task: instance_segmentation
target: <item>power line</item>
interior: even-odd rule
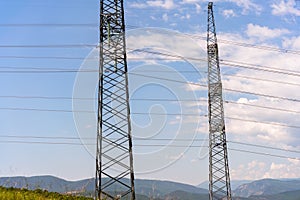
[[[272,51],[281,53],[290,54],[300,55],[300,51],[298,50],[282,48],[275,47],[269,46],[265,46],[253,44],[251,44],[243,42],[234,41],[223,39],[218,39],[218,42],[230,45],[245,47],[250,48],[258,49],[268,51]],[[186,33],[178,33],[172,32],[172,34],[176,34],[178,36],[188,36],[195,39],[207,40],[207,36],[205,35],[198,35]],[[146,28],[148,27],[144,27],[132,26],[130,27],[139,28]],[[157,32],[166,33],[165,31],[161,31],[156,29],[155,31]]]
[[[84,72],[89,73],[98,72],[98,70],[37,70],[39,71],[35,70],[36,71],[30,70],[22,71],[18,70],[20,71],[2,70],[4,71],[0,71],[0,73],[10,73],[8,74],[15,73],[19,73],[23,74],[22,73],[26,74],[39,73],[37,74],[42,73],[48,73],[46,74],[55,73],[82,73]]]
[[[288,71],[290,70],[283,71],[279,71],[285,69],[273,68],[264,66],[256,67],[260,65],[255,65],[247,64],[251,66],[249,66],[241,64],[237,64],[231,63],[220,61],[222,64],[233,67],[249,69],[254,70],[266,72],[281,74],[292,76],[298,77],[300,76],[300,72],[298,71]]]
[[[235,102],[233,101],[224,100],[225,103],[240,105],[248,106],[253,107],[266,109],[278,111],[287,112],[293,113],[300,114],[300,111],[285,109],[272,107],[259,105],[256,105],[248,103]]]
[[[229,66],[243,68],[267,72],[283,74],[288,75],[300,77],[300,71],[284,69],[259,65],[257,65],[246,63],[236,61],[226,60],[220,60],[221,64],[223,64]],[[131,49],[138,52],[142,52],[152,54],[159,55],[176,58],[179,59],[189,60],[207,61],[207,59],[188,57],[186,57],[172,54],[159,52],[142,49],[135,50]],[[52,58],[71,59],[83,59],[85,58],[73,57],[54,57]],[[144,60],[144,57],[143,59],[131,58],[133,60]],[[35,58],[48,58],[46,57],[32,57]],[[60,46],[64,48],[64,45]],[[97,46],[93,45],[91,45],[95,47]],[[156,58],[151,58],[154,59],[158,59]],[[55,47],[56,45],[52,46]],[[21,57],[19,58],[24,58],[22,57]]]
[[[25,99],[39,99],[56,100],[96,100],[96,98],[88,98],[70,97],[56,96],[50,97],[52,96],[25,96],[17,95],[19,96],[15,95],[0,95],[0,98],[8,98]]]
[[[246,63],[234,61],[220,59],[220,63],[229,66],[251,69],[256,70],[268,72],[276,73],[294,76],[300,76],[300,71],[291,70],[278,68],[270,67],[259,65],[257,65]],[[176,58],[178,59],[191,60],[202,61],[206,61],[207,63],[207,59],[200,58],[188,57],[177,55],[166,53],[159,52],[142,49],[137,49],[139,50],[135,50],[135,51],[159,55]]]
[[[67,140],[74,140],[87,139],[96,140],[96,138],[88,137],[75,137],[59,136],[41,136],[25,135],[0,135],[0,138],[10,138],[27,139],[47,139],[56,140],[60,139]]]
[[[36,68],[30,67],[25,69],[24,71],[24,67],[0,67],[0,68],[5,69],[21,69],[19,70],[6,70],[0,71],[0,73],[90,73],[95,72],[99,73],[99,70],[93,69],[87,69],[83,70],[79,69],[57,68]],[[290,85],[295,86],[300,86],[300,84],[282,81],[280,81],[268,79],[259,78],[247,76],[234,74],[223,74],[227,77],[234,77],[246,79],[256,80],[274,83]],[[208,73],[204,71],[174,71],[154,70],[147,70],[147,72],[176,73],[200,73],[198,72],[204,73]]]
[[[0,27],[21,27],[19,28],[26,27],[49,27],[54,28],[64,27],[62,28],[69,27],[85,27],[83,28],[90,27],[94,27],[96,28],[100,25],[96,23],[80,23],[82,24],[68,23],[63,24],[61,23],[2,23],[1,22]]]
[[[224,88],[225,91],[240,93],[251,95],[263,97],[276,99],[295,102],[300,102],[300,99],[292,98],[278,96],[266,94],[259,93],[247,91],[240,90],[227,88]]]
[[[230,45],[239,46],[248,48],[261,49],[259,50],[271,51],[288,54],[291,54],[300,55],[300,51],[298,50],[282,48],[275,47],[269,46],[265,46],[253,44],[242,42],[234,41],[223,39],[218,39],[218,42]],[[207,37],[205,36],[190,34],[184,33],[180,33],[189,36],[196,39],[207,40]],[[179,33],[178,35],[180,35]]]
[[[298,157],[293,157],[280,155],[267,153],[259,152],[252,151],[239,149],[229,148],[227,149],[234,151],[247,153],[259,155],[274,157],[287,159],[300,160],[300,158]]]
[[[57,136],[39,136],[21,135],[0,135],[0,138],[7,138],[26,139],[42,139],[61,140],[94,140],[97,138],[91,137],[77,137]],[[153,141],[157,142],[158,141],[165,141],[184,142],[206,142],[209,140],[207,139],[197,139],[193,138],[189,139],[177,138],[135,138],[132,140],[137,141],[145,141],[149,142]],[[230,143],[248,146],[262,148],[274,150],[290,152],[295,153],[300,153],[300,151],[275,147],[263,145],[254,144],[242,142],[234,141],[229,140],[228,143]],[[161,146],[163,144],[156,144],[154,145],[159,145]],[[185,146],[180,145],[183,147]]]
[[[245,79],[255,80],[267,82],[274,83],[283,84],[285,85],[300,86],[300,84],[288,82],[283,81],[273,80],[261,78],[254,77],[241,75],[233,74],[235,75],[227,74],[222,74],[225,75],[227,78],[227,76],[231,77],[235,77]]]
[[[298,102],[300,101],[299,99],[289,98],[276,96],[274,95],[270,95],[245,91],[227,88],[224,88],[224,90],[232,92],[242,93],[259,96],[271,98],[274,98],[284,100]],[[162,80],[170,81],[180,83],[189,84],[204,87],[206,87],[206,85],[196,83],[181,81],[170,79],[141,74],[131,73],[129,74],[134,75],[140,76]],[[41,71],[46,73],[51,72],[52,73],[65,72],[94,72],[98,70],[84,70],[80,71],[72,70],[67,71]],[[60,97],[29,97],[5,96],[0,96],[2,98],[36,98],[55,99]],[[283,82],[269,80],[259,79],[262,80],[272,82],[282,83],[294,85],[300,86],[298,84]],[[71,98],[66,98],[62,97],[61,99],[73,99]],[[82,100],[85,100],[87,98],[82,98]],[[250,77],[242,77],[245,78],[252,78]],[[25,74],[28,71],[24,71]],[[256,79],[258,78],[254,78],[252,79]],[[0,72],[1,74],[1,70]]]
[[[267,94],[258,93],[254,92],[240,90],[228,88],[222,88],[226,91],[231,92],[240,93],[257,96],[271,98],[283,100],[295,102],[300,102],[300,99],[293,98],[283,97]],[[131,73],[129,74],[134,75],[145,77],[162,80],[174,82],[179,83],[188,84],[206,88],[207,86],[207,85],[196,83],[189,82],[176,80],[172,79],[165,78],[161,77],[157,77],[148,75],[141,74]]]
[[[20,111],[30,111],[49,112],[55,112],[70,113],[74,112],[91,113],[97,113],[93,111],[86,111],[82,110],[82,111],[63,110],[59,110],[53,109],[54,110],[49,109],[45,109],[27,108],[8,108],[0,107],[0,110]],[[284,127],[291,128],[300,129],[300,126],[294,125],[289,125],[281,123],[273,122],[260,121],[251,119],[245,119],[234,117],[227,116],[226,119],[240,121],[253,123],[271,125]],[[196,114],[176,113],[149,113],[135,112],[131,112],[132,115],[151,115],[170,116],[186,116],[203,117],[207,117],[207,115],[205,114]]]
[[[77,23],[79,24],[73,23],[14,23],[16,24],[10,23],[2,23],[1,25],[0,23],[0,27],[95,27],[95,28],[99,27],[99,23]],[[291,49],[281,48],[269,46],[265,46],[253,44],[246,43],[244,42],[240,42],[223,39],[219,39],[218,42],[231,45],[239,46],[243,47],[252,48],[269,51],[273,51],[287,54],[291,54],[300,55],[300,51]],[[204,40],[208,39],[206,37],[206,36],[184,33],[179,33],[176,35],[183,35],[188,36],[192,38]],[[127,27],[132,29],[139,28],[146,28],[148,27],[143,27],[130,25],[126,25]],[[163,31],[155,30],[158,32],[162,32]],[[30,47],[33,48],[35,47]],[[41,47],[36,47],[39,48]]]
[[[227,117],[229,116],[225,117],[227,119],[239,121],[248,122],[260,124],[273,125],[278,126],[291,128],[300,129],[300,126],[294,125],[289,125],[281,123],[273,122],[260,121],[251,119],[245,119],[234,117]]]
[[[57,97],[43,96],[10,96],[0,95],[0,98],[7,98],[26,99],[36,99],[55,100],[84,100],[93,101],[97,99],[95,98],[85,98],[67,97],[63,97],[55,96]],[[300,111],[279,108],[267,106],[253,104],[247,103],[237,102],[228,100],[224,100],[225,103],[229,104],[233,104],[247,106],[265,109],[270,109],[268,110],[287,112],[293,113],[300,114]],[[207,102],[207,99],[177,99],[157,98],[132,98],[131,101],[160,101],[165,102],[163,101],[174,102]],[[68,112],[72,112],[70,111],[65,111]],[[91,111],[86,111],[89,112],[93,112]],[[2,109],[6,109],[8,108],[4,108]]]
[[[82,146],[86,145],[90,146],[94,146],[96,144],[92,143],[82,144],[83,143],[65,142],[50,142],[30,141],[22,141],[4,140],[0,140],[0,143],[13,144],[32,144],[51,145],[69,145]],[[230,150],[240,152],[253,154],[266,156],[280,158],[298,160],[300,160],[300,158],[298,157],[294,157],[281,155],[275,154],[265,153],[252,151],[240,149],[230,148],[227,149]],[[133,147],[164,147],[183,148],[200,148],[207,147],[209,146],[199,145],[186,145],[188,146],[182,145],[150,145],[144,144],[146,145],[133,145]]]
[[[50,145],[72,145],[81,146],[84,144],[80,143],[64,142],[43,142],[35,141],[37,142],[31,141],[15,141],[11,140],[1,141],[0,139],[0,143],[6,143],[21,144],[35,144]],[[94,144],[85,144],[88,145],[96,145]]]
[[[87,59],[89,58],[81,57],[76,57],[60,56],[19,56],[9,55],[5,56],[1,55],[0,58],[3,59],[47,59],[68,60],[80,60]]]
[[[222,59],[221,61],[225,64],[231,65],[232,64],[237,64],[237,66],[247,66],[247,67],[249,66],[254,67],[263,68],[262,70],[264,70],[264,68],[273,70],[279,70],[279,73],[288,72],[293,73],[300,74],[300,71],[296,70],[285,69],[276,67],[272,67],[263,65],[255,64],[243,62],[230,60],[226,60]]]
[[[55,45],[47,44],[45,45],[0,45],[0,48],[96,48],[97,46],[98,45],[90,44],[59,44]]]
[[[276,150],[289,152],[296,153],[300,153],[300,151],[294,150],[286,149],[275,147],[268,146],[255,144],[251,144],[243,142],[231,141],[227,141],[230,143],[243,145],[248,146],[263,148],[267,149]]]
[[[77,110],[64,110],[60,109],[62,110],[56,109],[48,109],[32,108],[10,108],[0,107],[0,110],[4,110],[17,111],[31,111],[48,112],[53,112],[70,113],[78,113],[76,112],[85,113],[97,113],[93,111]]]
[[[276,73],[294,76],[300,76],[300,71],[291,70],[278,68],[252,64],[235,61],[226,60],[220,59],[220,63],[224,65],[235,67],[244,68],[249,69],[262,71],[267,72]],[[152,51],[146,50],[135,50],[138,51],[153,54],[166,56],[168,57],[172,57],[180,59],[192,60],[203,61],[207,61],[207,59],[197,58],[191,57],[187,57],[171,54],[159,52]]]

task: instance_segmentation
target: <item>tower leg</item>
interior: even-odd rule
[[[224,117],[224,113],[222,93],[222,84],[221,80],[219,63],[218,46],[217,41],[215,24],[213,10],[213,3],[209,1],[208,8],[208,18],[207,41],[208,67],[208,89],[209,121],[209,194],[210,200],[231,200],[231,192],[229,170],[226,137]]]
[[[132,142],[130,116],[127,65],[125,37],[125,28],[123,0],[100,0],[100,48],[99,75],[98,117],[97,145],[96,166],[96,199],[122,199],[135,200],[134,177],[133,163]]]

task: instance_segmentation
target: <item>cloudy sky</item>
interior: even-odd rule
[[[97,84],[97,58],[99,2],[94,0],[55,0],[51,1],[17,0],[18,1],[0,1],[0,81],[1,85],[0,102],[0,155],[2,159],[0,166],[0,176],[29,176],[50,174],[70,180],[93,177],[95,172],[94,147],[96,130],[95,101],[91,100],[95,95]],[[129,70],[129,79],[134,145],[134,155],[136,178],[172,180],[196,185],[208,179],[207,140],[208,136],[207,101],[207,74],[206,51],[207,1],[199,0],[128,0],[124,2],[127,32],[126,36]],[[300,139],[299,135],[300,109],[299,79],[300,73],[300,37],[299,32],[300,2],[295,0],[269,0],[265,1],[251,0],[215,0],[213,6],[217,29],[222,77],[226,130],[228,141],[231,179],[292,178],[300,178]],[[92,72],[81,72],[92,69]]]

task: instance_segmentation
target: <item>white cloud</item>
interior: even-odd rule
[[[148,6],[155,7],[159,7],[167,10],[174,9],[176,7],[174,1],[172,0],[150,0],[152,1],[148,1],[146,2]]]
[[[191,15],[190,14],[186,14],[182,16],[179,18],[183,20],[187,19],[187,20],[191,18]]]
[[[199,83],[195,83],[189,82],[191,83],[186,83],[185,85],[185,89],[188,91],[195,91],[206,90],[207,88],[200,85],[197,84]]]
[[[246,180],[250,180],[261,179],[264,175],[266,172],[266,165],[264,162],[256,161],[258,160],[254,160],[246,164],[242,164],[237,167],[237,169],[231,169],[231,178],[234,180],[239,180],[243,179]]]
[[[285,38],[283,41],[283,47],[288,49],[299,50],[300,50],[300,36],[296,37],[290,38]]]
[[[242,164],[238,166],[238,167],[231,170],[231,175],[232,179],[239,179],[254,180],[266,178],[273,178],[277,179],[284,178],[296,178],[299,176],[300,162],[300,161],[295,160],[291,159],[287,159],[287,161],[282,161],[279,163],[274,162],[268,163],[256,160],[254,160],[246,164]]]
[[[163,21],[167,22],[169,18],[167,13],[163,14],[162,18],[163,20]]]
[[[198,3],[201,1],[197,0],[183,0],[179,3],[184,4],[193,4]]]
[[[129,5],[130,7],[135,8],[141,9],[149,7],[153,7],[162,8],[168,10],[170,10],[176,8],[176,6],[173,0],[150,0],[143,3],[134,2]]]
[[[196,13],[199,14],[200,14],[202,10],[200,9],[202,9],[200,5],[199,4],[195,4],[196,8]]]
[[[281,1],[277,3],[273,3],[271,6],[272,10],[272,14],[275,15],[281,16],[291,14],[291,15],[300,16],[300,10],[296,8],[296,4],[295,0],[290,0],[284,1],[286,0],[281,0]]]
[[[235,12],[231,9],[227,9],[229,10],[223,10],[222,15],[223,13],[223,17],[224,16],[227,18],[231,17],[235,17],[236,16]]]
[[[135,2],[130,4],[130,7],[142,9],[142,8],[153,7],[162,8],[168,10],[174,9],[178,7],[174,1],[175,0],[149,0],[144,3],[139,3]],[[223,0],[225,1],[217,0],[213,1],[215,2],[219,2],[217,1],[224,2],[230,2],[235,4],[241,8],[242,8],[242,14],[248,14],[248,12],[253,11],[257,13],[258,14],[260,14],[262,10],[262,7],[251,0]],[[202,9],[200,5],[200,3],[207,3],[207,1],[205,0],[182,0],[178,3],[182,5],[191,4],[195,5],[196,11],[197,14],[201,13]],[[231,16],[235,13],[233,13],[229,10],[222,14],[231,15]]]
[[[150,17],[152,20],[156,20],[158,19],[154,16],[150,16]]]
[[[242,14],[246,14],[250,11],[254,11],[258,14],[262,11],[262,7],[259,5],[252,2],[252,0],[227,0],[230,2],[236,3],[239,7],[243,8]]]
[[[143,3],[134,2],[130,4],[130,7],[135,8],[137,8],[141,9],[147,7],[147,5]]]
[[[197,15],[198,14],[200,14],[202,10],[200,9],[202,9],[200,5],[200,3],[203,1],[199,0],[183,0],[179,3],[183,5],[186,4],[193,4],[195,7]]]
[[[253,105],[249,106],[237,104],[225,103],[225,117],[232,117],[260,122],[274,123],[283,124],[283,126],[278,126],[271,124],[248,122],[226,119],[226,129],[230,136],[231,140],[240,141],[251,143],[259,143],[263,145],[277,146],[283,148],[296,148],[299,144],[299,138],[296,134],[297,130],[287,126],[300,124],[300,120],[297,113],[286,112],[269,109],[254,107],[257,106],[274,107],[279,109],[300,111],[300,103],[253,95],[250,96],[246,94],[224,90],[223,96],[226,100]],[[234,67],[226,67],[221,61],[223,88],[251,92],[295,99],[300,99],[299,88],[299,77],[295,76],[289,76],[285,74],[276,73],[272,73],[264,71],[250,70],[246,68]],[[227,33],[220,34],[219,50],[221,60],[234,61],[244,63],[250,63],[258,68],[264,66],[274,68],[279,68],[285,70],[298,70],[300,59],[298,55],[289,54],[280,52],[270,51],[223,43],[222,40],[229,41],[236,41],[251,44],[258,41],[251,38],[244,38],[243,35]],[[286,30],[266,28],[266,32],[271,31],[263,38],[270,38],[288,33]],[[201,94],[207,89],[190,83],[185,85],[186,90],[195,92]],[[300,38],[286,37],[283,41],[287,48],[300,43]],[[259,37],[259,31],[248,34]],[[271,81],[263,81],[257,79],[265,79]],[[203,35],[206,33],[198,33],[197,35]],[[282,48],[279,46],[272,46],[275,48]],[[271,46],[267,44],[260,44],[263,45]],[[241,78],[243,77],[251,77],[249,78]],[[257,25],[258,28],[263,28]]]
[[[249,37],[253,37],[258,39],[261,41],[263,41],[267,39],[271,39],[276,38],[289,33],[290,32],[286,29],[271,29],[266,26],[261,26],[250,23],[247,27],[246,33]]]
[[[263,178],[295,178],[299,176],[300,162],[299,160],[288,159],[288,162],[286,163],[278,163],[272,162],[270,167],[268,171],[265,173]]]
[[[253,11],[257,13],[258,14],[263,10],[262,6],[253,2],[253,0],[215,0],[213,1],[214,3],[219,2],[230,2],[235,4],[241,8],[242,8],[242,14],[246,14],[250,11]],[[206,3],[209,1],[205,0],[184,0],[182,1],[189,2],[202,2]]]
[[[153,57],[157,57],[166,58],[166,60],[172,61],[172,60],[177,62],[182,59],[181,57],[187,58],[185,59],[196,57],[202,59],[206,59],[206,52],[190,37],[184,34],[169,30],[165,29],[151,28],[147,28],[141,29],[134,30],[128,34],[127,42],[127,46],[131,46],[131,54],[134,53],[133,49],[141,49],[141,47],[146,48],[153,48],[160,52],[173,55],[177,55],[180,57],[171,57],[167,55],[159,54],[160,55],[154,54],[150,54],[146,52],[139,52],[139,54],[147,54]],[[202,70],[202,67],[206,67],[206,62],[199,60],[193,60],[189,62],[196,67],[199,67],[199,70]]]

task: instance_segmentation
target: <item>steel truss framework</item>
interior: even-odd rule
[[[100,0],[100,41],[99,86],[98,109],[97,153],[96,158],[96,199],[122,199],[135,200],[134,179],[133,165],[132,144],[130,116],[128,83],[126,50],[125,39],[125,32],[124,13],[123,0]]]
[[[208,18],[207,41],[208,67],[208,89],[209,103],[208,101],[209,109],[209,192],[210,200],[225,200],[223,199],[231,200],[231,192],[228,159],[226,137],[225,129],[224,114],[222,94],[222,86],[220,74],[219,60],[217,40],[216,33],[215,23],[213,11],[213,3],[209,1],[208,8]]]

